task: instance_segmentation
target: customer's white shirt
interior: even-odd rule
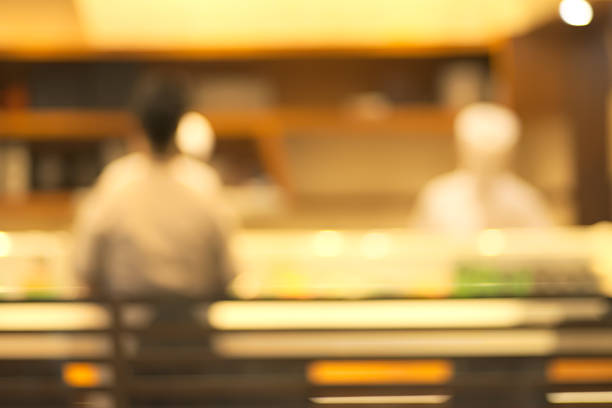
[[[161,291],[189,296],[205,296],[216,292],[229,281],[233,273],[227,246],[228,217],[226,209],[220,199],[220,182],[215,172],[204,164],[179,154],[167,160],[158,160],[144,154],[136,153],[114,161],[104,170],[92,191],[80,207],[77,217],[75,255],[77,272],[87,281],[94,281],[97,275],[103,277],[112,294],[130,296],[146,295]]]

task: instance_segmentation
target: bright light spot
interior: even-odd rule
[[[400,384],[444,384],[452,378],[454,370],[452,362],[444,360],[335,360],[320,360],[309,363],[306,369],[307,378],[314,385],[349,385]]]
[[[0,330],[15,330],[19,331],[40,330],[85,330],[100,329],[108,327],[110,323],[108,313],[101,307],[93,304],[79,303],[67,303],[47,304],[42,308],[38,305],[34,304],[20,303],[0,304]]]
[[[503,253],[506,247],[506,240],[504,235],[501,231],[492,229],[490,230],[486,230],[480,233],[477,240],[477,245],[478,251],[481,255],[486,256],[497,256]]]
[[[187,112],[181,119],[177,128],[176,137],[176,143],[179,150],[183,153],[203,159],[208,159],[212,151],[214,143],[214,132],[210,123],[202,114],[195,112]]]
[[[315,255],[323,257],[334,257],[341,254],[344,246],[344,238],[340,233],[336,231],[327,230],[318,232],[314,237],[312,243],[312,248],[315,254]]]
[[[0,231],[0,257],[4,257],[9,255],[12,249],[12,242],[10,237],[7,233],[3,232]]]
[[[548,365],[547,370],[547,376],[549,381],[555,383],[563,383],[610,382],[612,379],[612,359],[606,358],[583,359],[577,358],[560,358],[551,361]]]
[[[75,387],[93,387],[101,385],[100,370],[96,365],[88,363],[66,363],[62,369],[62,376],[65,383],[70,386]]]
[[[593,15],[593,10],[591,5],[585,0],[562,0],[559,6],[559,13],[563,21],[568,24],[574,26],[586,26],[592,21]]]
[[[553,313],[563,307],[557,304],[529,305],[513,300],[479,300],[459,301],[350,301],[345,302],[325,301],[310,301],[305,303],[289,301],[216,302],[208,310],[209,321],[213,327],[224,330],[280,330],[303,329],[355,329],[374,328],[378,329],[399,328],[411,329],[422,328],[472,328],[513,327],[535,321],[539,324],[552,324],[567,320],[567,316]],[[550,309],[554,312],[545,315]],[[526,307],[530,312],[524,312]]]
[[[548,393],[547,398],[548,402],[554,404],[584,404],[591,403],[595,404],[612,403],[612,392],[608,391],[587,391],[585,392],[568,392]]]
[[[368,233],[362,238],[361,243],[361,250],[363,254],[366,258],[373,259],[379,259],[389,255],[391,248],[391,241],[390,237],[386,234],[382,233]]]

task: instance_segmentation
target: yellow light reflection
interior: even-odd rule
[[[609,311],[606,303],[598,300],[570,300],[532,301],[526,302],[514,299],[471,299],[467,300],[429,300],[347,301],[343,302],[323,301],[296,302],[292,301],[226,301],[216,302],[207,309],[208,320],[213,327],[224,330],[272,330],[336,328],[341,329],[386,328],[421,328],[514,327],[522,325],[556,325],[566,321],[587,320],[597,321]]]
[[[391,240],[388,234],[380,233],[368,233],[362,238],[361,243],[361,251],[366,258],[371,259],[379,259],[388,256],[391,251]]]
[[[12,247],[12,242],[11,238],[7,233],[0,231],[0,257],[4,257],[9,255],[11,253]]]
[[[405,301],[399,300],[377,301],[347,301],[343,302],[323,301],[296,302],[292,301],[223,301],[214,303],[207,311],[208,319],[213,327],[225,330],[275,330],[327,328],[332,329],[385,328],[514,327],[523,324],[534,324],[549,325],[573,319],[569,309],[583,318],[593,318],[606,312],[607,308],[598,303],[556,302],[523,302],[513,299],[471,299],[458,301],[449,300]]]
[[[25,303],[0,304],[0,330],[18,330],[22,331],[33,330],[81,330],[106,328],[110,323],[109,315],[103,307],[94,304],[84,303],[68,303],[46,304],[42,305]]]
[[[333,257],[338,256],[342,253],[344,246],[344,239],[341,233],[335,231],[327,230],[318,232],[314,237],[312,241],[312,249],[315,255],[322,257]]]
[[[502,254],[506,247],[506,239],[502,231],[493,229],[489,229],[491,230],[486,230],[480,233],[477,239],[477,248],[479,253],[484,256],[497,256]]]

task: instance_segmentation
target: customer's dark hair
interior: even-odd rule
[[[132,107],[142,126],[150,142],[152,148],[155,153],[164,153],[172,141],[179,121],[187,109],[188,105],[187,87],[184,78],[174,73],[162,73],[158,72],[145,75],[136,85],[133,96]]]

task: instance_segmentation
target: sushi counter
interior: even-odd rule
[[[478,407],[612,406],[612,326],[608,250],[612,235],[605,224],[587,229],[564,229],[545,231],[486,231],[468,239],[426,235],[403,231],[248,231],[239,235],[233,245],[240,272],[232,282],[226,300],[190,302],[173,311],[175,318],[157,319],[168,312],[159,299],[94,299],[70,271],[70,234],[63,232],[8,232],[0,234],[0,263],[2,272],[0,314],[0,405],[10,407],[242,407],[249,406],[302,407],[306,406],[369,407],[409,406]]]

